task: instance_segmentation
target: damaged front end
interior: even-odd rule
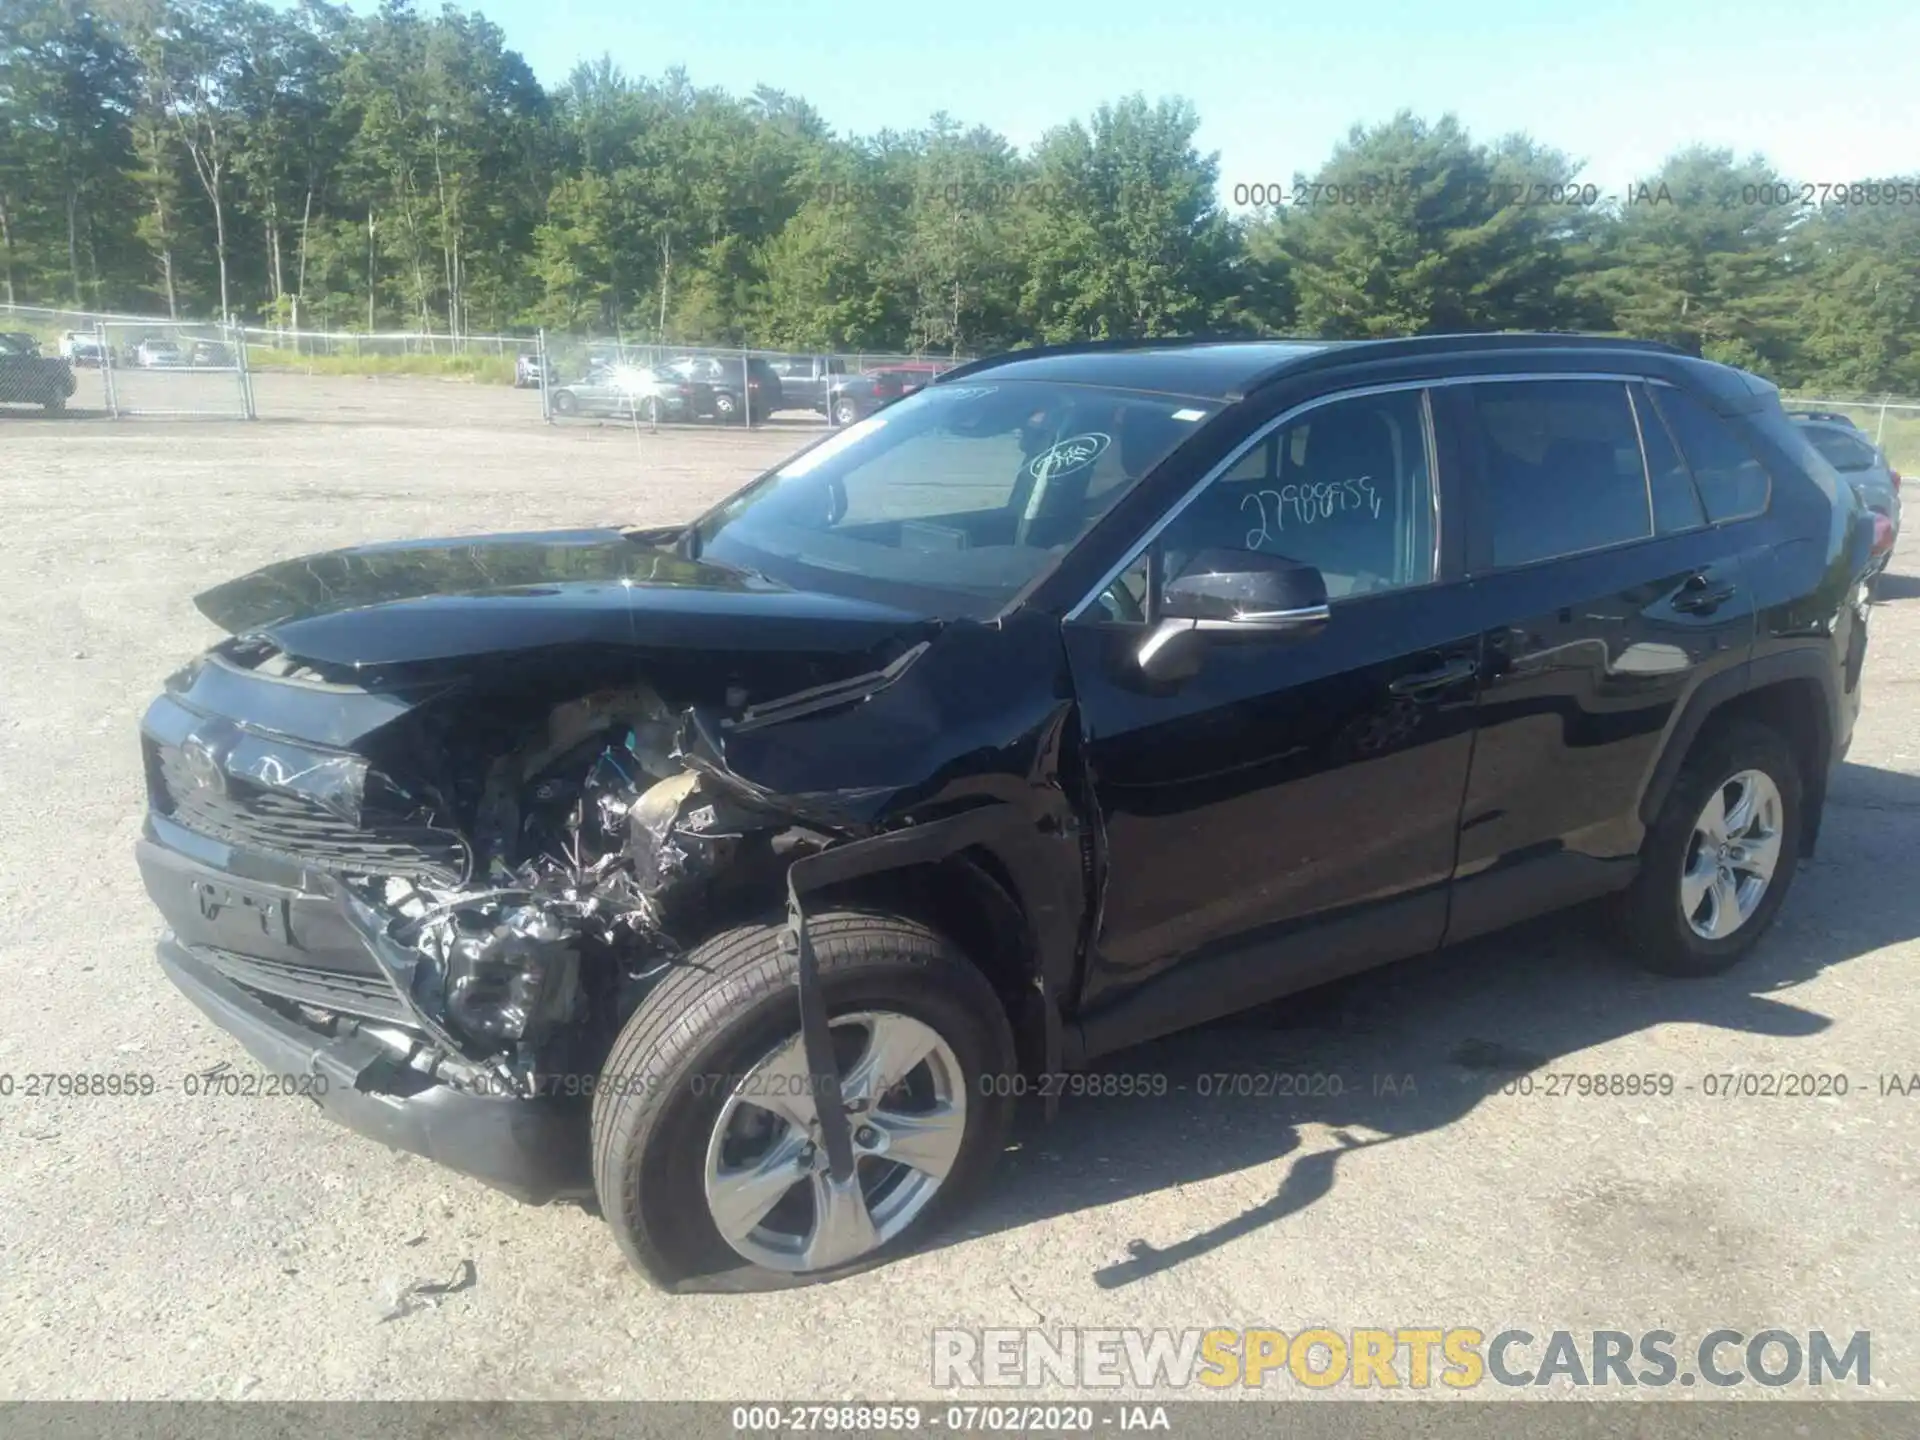
[[[833,838],[720,786],[680,760],[676,742],[686,717],[642,683],[515,714],[499,699],[477,720],[471,691],[432,684],[369,687],[293,665],[264,645],[230,642],[176,678],[143,721],[149,791],[149,832],[140,849],[149,887],[179,937],[236,984],[333,1021],[402,1023],[406,1065],[438,1082],[524,1098],[571,1089],[594,1073],[624,1018],[687,944],[779,893],[779,866]]]
[[[452,1084],[476,1082],[515,1096],[582,1091],[581,1077],[595,1074],[619,1027],[662,973],[723,917],[743,916],[777,889],[780,864],[832,838],[797,826],[777,811],[744,803],[678,762],[667,707],[648,691],[567,703],[550,715],[547,737],[495,764],[488,779],[472,844],[473,870],[459,886],[400,876],[343,877],[333,886],[346,918],[393,988],[411,1006],[425,1038],[409,1062]],[[592,737],[574,744],[555,740],[586,730]]]
[[[843,632],[808,627],[802,644],[757,626],[761,649],[556,652],[367,667],[292,657],[264,635],[230,639],[171,679],[142,722],[150,807],[138,854],[146,885],[170,927],[161,959],[182,990],[269,1066],[335,1077],[328,1108],[349,1125],[530,1198],[587,1193],[585,1104],[624,1024],[656,984],[700,944],[730,926],[788,917],[809,1066],[832,1091],[799,895],[890,865],[937,865],[966,845],[994,851],[1010,879],[1002,937],[1027,924],[1037,973],[1006,983],[1037,995],[1046,1014],[1074,961],[1085,903],[1084,841],[1057,774],[1066,714],[1056,635],[1037,623],[1014,634],[972,624],[890,625]],[[1015,704],[994,680],[1006,667],[1033,680]]]

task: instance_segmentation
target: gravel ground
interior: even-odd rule
[[[543,428],[534,396],[417,381],[318,380],[260,375],[257,425],[0,415],[0,473],[10,531],[0,574],[0,679],[0,970],[13,993],[0,1034],[0,1072],[147,1071],[172,1089],[149,1098],[0,1099],[0,1397],[872,1398],[930,1393],[930,1330],[937,1326],[1471,1326],[1676,1331],[1686,1343],[1715,1328],[1873,1331],[1873,1394],[1920,1397],[1920,1099],[1880,1094],[1879,1076],[1919,1072],[1920,744],[1912,720],[1920,654],[1920,537],[1908,534],[1875,617],[1864,715],[1821,842],[1758,956],[1732,976],[1687,985],[1639,976],[1569,921],[1540,924],[1119,1057],[1112,1070],[1169,1076],[1165,1098],[1069,1100],[1052,1127],[1030,1115],[985,1207],[922,1255],[826,1289],[753,1297],[663,1298],[629,1273],[599,1220],[576,1208],[533,1209],[344,1132],[300,1100],[186,1099],[178,1077],[245,1056],[170,987],[151,958],[157,924],[130,858],[142,807],[135,722],[165,673],[216,636],[189,604],[198,588],[281,556],[385,537],[682,518],[807,438],[803,424],[746,434]],[[1671,1098],[1547,1098],[1488,1094],[1487,1065],[1675,1075]],[[1730,1071],[1844,1074],[1845,1099],[1707,1099],[1705,1076]],[[1337,1074],[1342,1093],[1309,1098],[1203,1095],[1216,1071]]]

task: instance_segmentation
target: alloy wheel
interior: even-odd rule
[[[707,1150],[704,1188],[711,1218],[731,1249],[753,1264],[780,1271],[809,1272],[843,1266],[899,1235],[932,1202],[959,1155],[967,1124],[966,1078],[954,1050],[930,1025],[895,1011],[868,1011],[836,1017],[831,1026],[844,1103],[852,1127],[856,1165],[848,1182],[836,1182],[829,1171],[813,1086],[798,1033],[767,1053],[735,1084],[717,1118]]]
[[[1705,940],[1722,940],[1738,931],[1757,910],[1771,885],[1780,856],[1784,806],[1777,784],[1763,771],[1749,769],[1737,772],[1712,792],[1695,823],[1681,874],[1681,906],[1692,931]]]

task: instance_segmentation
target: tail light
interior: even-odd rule
[[[1889,467],[1889,471],[1891,486],[1895,496],[1900,494],[1902,478],[1899,472]]]
[[[1890,553],[1894,544],[1894,530],[1890,517],[1873,511],[1873,537],[1870,554],[1876,558]]]

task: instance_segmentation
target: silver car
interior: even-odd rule
[[[549,402],[555,415],[596,415],[653,420],[676,420],[688,417],[693,388],[685,379],[670,372],[631,365],[598,365],[581,378],[549,389]]]
[[[1794,419],[1816,450],[1849,481],[1867,508],[1887,518],[1897,538],[1901,516],[1900,475],[1889,462],[1884,452],[1853,424],[1843,418],[1828,419],[1795,414]]]

